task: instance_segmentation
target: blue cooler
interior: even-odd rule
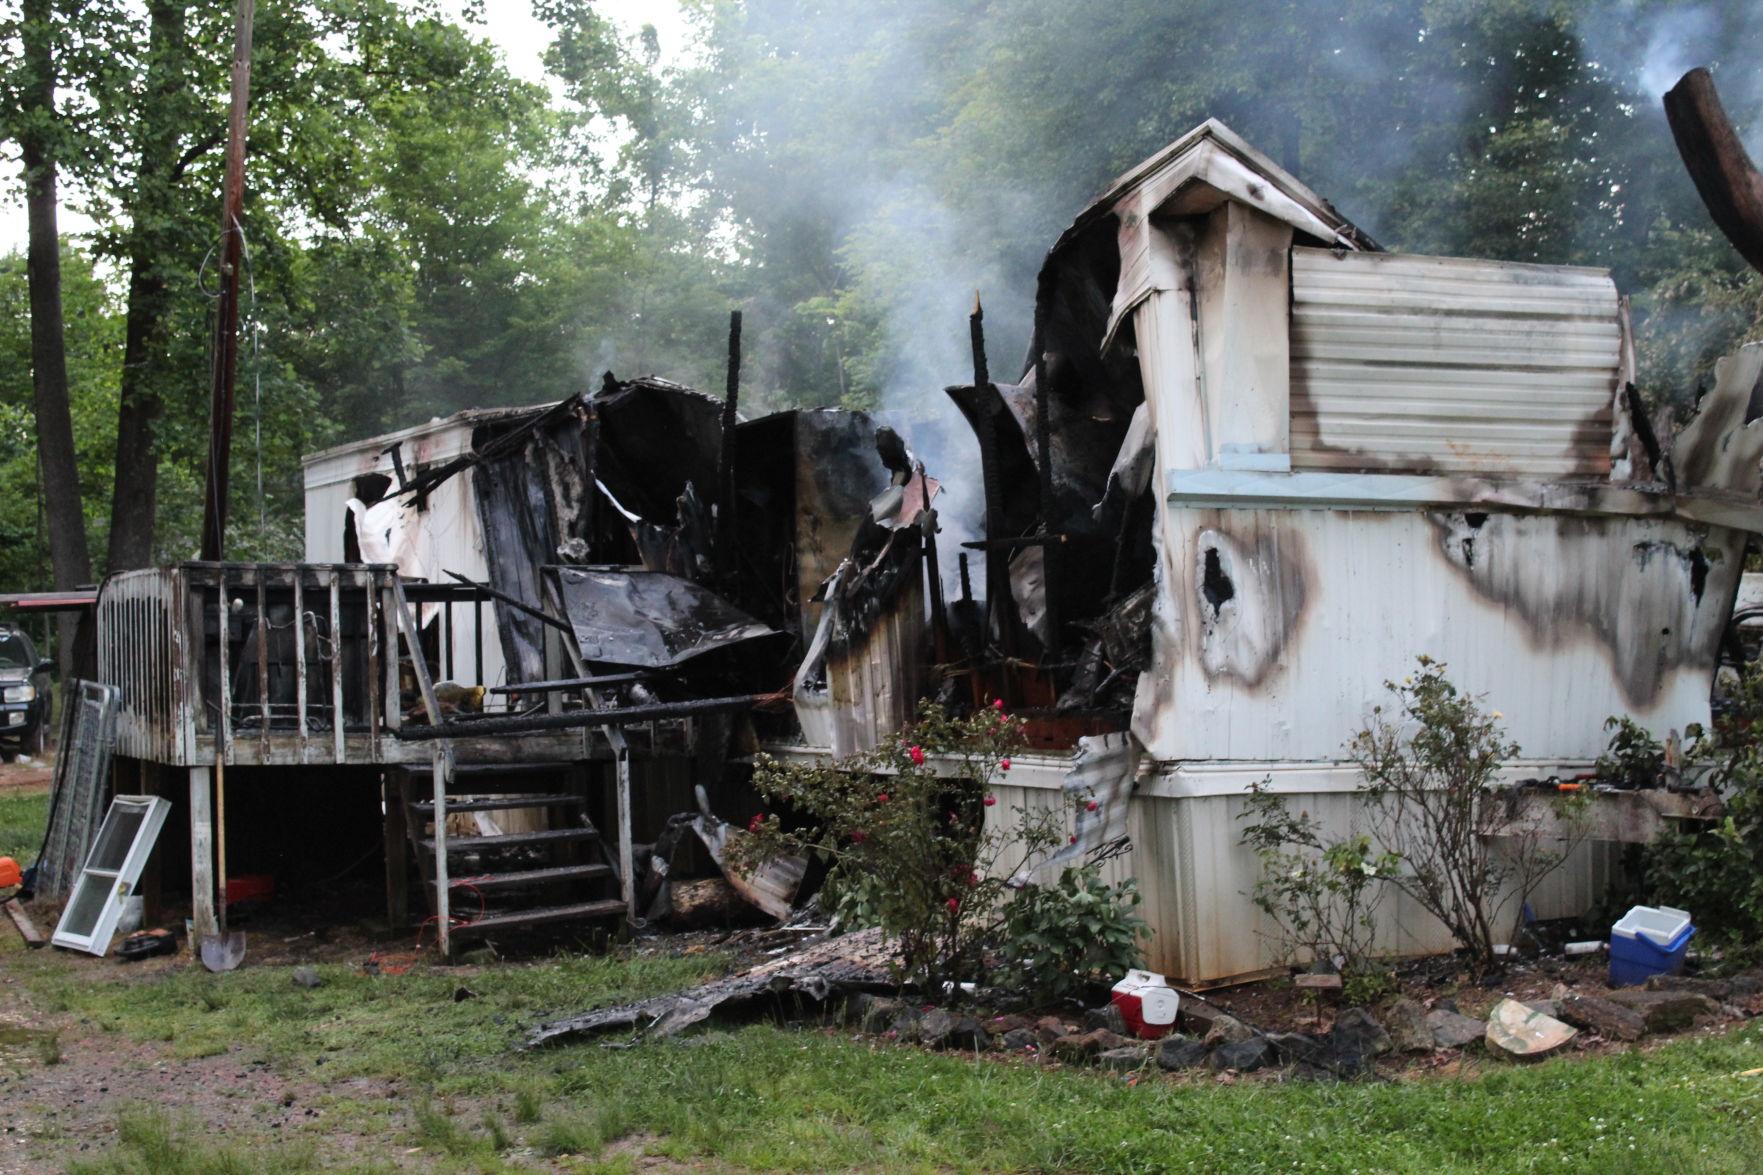
[[[1650,975],[1681,973],[1687,952],[1687,945],[1695,930],[1687,911],[1668,907],[1635,906],[1612,927],[1610,942],[1610,973],[1613,986],[1642,986]]]

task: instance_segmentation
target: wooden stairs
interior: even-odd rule
[[[541,925],[604,920],[622,916],[626,909],[613,856],[586,812],[585,783],[580,765],[567,763],[459,764],[444,802],[444,817],[451,821],[446,838],[449,940],[463,941]],[[396,806],[402,833],[414,854],[429,916],[438,916],[433,768],[415,766],[397,771],[387,799],[388,817]],[[392,880],[393,919],[408,918],[408,900],[402,876]],[[497,818],[531,830],[502,831]]]

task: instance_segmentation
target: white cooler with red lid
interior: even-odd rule
[[[1142,1039],[1155,1039],[1167,1035],[1174,1027],[1179,1005],[1179,996],[1167,983],[1163,975],[1140,970],[1132,970],[1112,988],[1111,1002],[1119,1008],[1129,1031]]]

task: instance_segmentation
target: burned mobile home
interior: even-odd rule
[[[472,411],[307,458],[307,563],[279,567],[203,564],[113,576],[100,599],[101,670],[123,690],[117,742],[129,788],[188,798],[197,923],[215,918],[217,799],[272,831],[293,787],[308,788],[303,814],[349,809],[383,837],[393,919],[425,905],[450,943],[540,921],[663,914],[670,877],[714,870],[732,818],[755,811],[742,764],[759,746],[781,756],[842,756],[890,736],[926,695],[960,707],[999,699],[1027,720],[1032,750],[1017,761],[990,813],[1057,805],[1071,785],[1097,795],[1069,854],[1127,835],[1136,848],[1105,867],[1139,879],[1155,968],[1194,985],[1253,975],[1274,962],[1272,928],[1250,900],[1257,858],[1237,843],[1244,796],[1261,779],[1337,832],[1352,826],[1361,780],[1344,747],[1419,653],[1448,663],[1453,681],[1497,707],[1524,754],[1512,777],[1581,771],[1604,747],[1604,717],[1625,712],[1659,736],[1703,720],[1748,534],[1763,529],[1758,493],[1763,434],[1749,419],[1763,347],[1728,358],[1697,416],[1674,438],[1658,438],[1637,410],[1625,307],[1606,271],[1388,253],[1225,126],[1210,121],[1119,179],[1058,239],[1039,275],[1031,353],[1016,384],[991,379],[975,313],[974,379],[948,390],[976,456],[927,470],[913,452],[925,428],[848,412],[797,411],[740,421],[733,389],[721,400],[655,378],[617,382],[550,407]],[[1669,799],[1610,821],[1612,840],[1585,844],[1533,899],[1543,917],[1584,910],[1611,876],[1616,845],[1691,803]],[[1395,953],[1449,950],[1444,928],[1400,898],[1385,904],[1380,945]],[[972,542],[938,521],[940,478],[984,495]],[[740,882],[765,909],[785,908],[801,862]],[[236,853],[289,854],[287,830],[232,838]]]
[[[715,875],[728,830],[713,812],[751,809],[743,774],[727,767],[759,739],[792,735],[789,686],[803,649],[828,632],[815,593],[853,551],[865,568],[844,576],[847,597],[920,574],[916,522],[933,493],[896,436],[860,414],[792,412],[738,424],[732,401],[653,378],[620,383],[609,376],[598,392],[540,408],[472,411],[307,458],[307,563],[283,565],[196,563],[111,576],[98,599],[100,676],[118,687],[116,788],[188,803],[189,820],[171,822],[166,860],[189,848],[196,930],[205,934],[224,920],[228,877],[324,873],[326,850],[371,836],[384,847],[388,909],[394,926],[428,915],[443,946],[550,922],[644,918],[666,912],[673,869]],[[870,679],[842,671],[843,628],[825,641],[822,682],[895,696],[872,720],[898,726],[922,690],[914,640]],[[802,875],[800,862],[729,878],[754,905],[782,914]],[[181,888],[172,870],[148,883]],[[888,627],[873,615],[851,625]]]

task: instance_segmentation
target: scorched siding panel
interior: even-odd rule
[[[1620,364],[1622,337],[1617,292],[1606,271],[1395,254],[1351,253],[1299,247],[1292,252],[1292,467],[1495,473],[1540,477],[1608,474],[1612,402]]]

